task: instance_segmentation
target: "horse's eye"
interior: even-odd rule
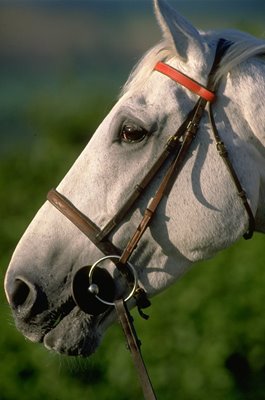
[[[131,123],[126,123],[122,126],[121,130],[120,137],[122,141],[129,143],[134,143],[142,141],[148,134],[147,130],[135,124]]]

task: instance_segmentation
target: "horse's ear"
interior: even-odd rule
[[[186,20],[173,9],[169,5],[165,0],[154,0],[155,13],[162,30],[164,37],[169,44],[173,47],[181,59],[186,62],[190,56],[199,58],[199,61],[203,57],[204,51],[204,43],[201,36],[197,30]]]

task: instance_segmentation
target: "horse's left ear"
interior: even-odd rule
[[[154,0],[155,13],[162,30],[164,37],[175,50],[180,58],[185,62],[190,58],[196,57],[198,62],[198,63],[203,62],[205,48],[205,44],[200,34],[195,27],[194,27],[186,20],[172,8],[169,5],[165,0]]]

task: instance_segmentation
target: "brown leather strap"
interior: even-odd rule
[[[240,197],[248,215],[249,222],[249,226],[247,232],[242,236],[246,239],[252,238],[255,228],[255,219],[251,208],[248,202],[246,194],[241,185],[235,170],[229,158],[228,152],[218,132],[213,115],[213,104],[209,102],[208,110],[208,114],[211,127],[215,140],[217,149],[224,162],[235,185],[238,192],[239,197]],[[224,39],[220,39],[217,45],[216,54],[214,62],[209,75],[208,82],[208,88],[215,92],[217,86],[214,78],[217,69],[222,58],[232,43]]]
[[[213,115],[212,107],[210,103],[209,105],[208,112],[213,134],[216,142],[216,146],[219,154],[222,158],[231,177],[234,183],[238,193],[238,195],[242,201],[244,207],[247,213],[249,221],[249,226],[247,232],[244,233],[243,237],[246,239],[251,239],[253,235],[255,228],[255,219],[251,208],[248,202],[246,194],[242,187],[234,168],[229,158],[227,149],[218,132]]]
[[[100,228],[92,221],[72,204],[67,198],[54,189],[52,189],[47,193],[47,198],[53,206],[54,206],[88,237],[90,241],[94,243],[105,255],[121,255],[121,250],[117,248],[114,244],[107,239],[102,240],[98,240],[97,236],[100,232]]]
[[[157,173],[164,164],[171,154],[177,154],[179,150],[181,145],[180,140],[185,132],[194,115],[196,109],[196,105],[188,114],[184,121],[177,131],[168,140],[163,151],[148,172],[140,182],[136,184],[134,190],[127,200],[114,216],[97,235],[97,240],[101,241],[110,234],[113,229],[118,225],[132,208],[132,207],[138,199],[143,193]]]
[[[133,323],[133,319],[128,310],[123,300],[117,300],[115,303],[115,307],[119,321],[121,324],[134,364],[137,371],[145,399],[148,400],[156,400],[156,398],[152,384],[145,365],[142,356],[140,348],[141,343],[137,336]]]
[[[119,264],[126,264],[147,228],[157,209],[157,208],[165,194],[169,191],[174,179],[175,180],[180,170],[183,166],[186,156],[192,142],[196,135],[203,112],[207,103],[204,99],[200,98],[197,103],[194,109],[192,118],[188,122],[185,132],[183,134],[183,140],[180,149],[170,165],[152,200],[146,209],[144,215],[133,236],[129,241],[120,258]]]

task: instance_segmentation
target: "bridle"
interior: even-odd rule
[[[219,135],[213,116],[212,105],[215,99],[216,84],[213,80],[221,60],[231,43],[221,38],[217,45],[215,57],[208,79],[207,87],[205,87],[172,67],[162,62],[157,63],[154,70],[165,75],[198,95],[199,99],[175,134],[170,137],[160,155],[146,175],[135,187],[132,193],[112,219],[101,229],[85,215],[80,211],[64,196],[53,188],[47,195],[48,200],[65,216],[86,235],[93,244],[103,253],[104,257],[95,262],[92,267],[82,272],[82,277],[77,273],[73,281],[73,296],[78,306],[84,311],[94,315],[101,314],[108,311],[111,306],[115,307],[119,319],[122,325],[133,359],[138,370],[145,398],[150,400],[156,398],[140,352],[140,345],[126,303],[133,297],[141,315],[146,318],[142,310],[150,305],[146,292],[139,284],[136,270],[129,260],[150,223],[162,199],[170,190],[184,164],[187,154],[196,135],[203,115],[208,104],[208,114],[217,149],[225,164],[237,189],[238,194],[247,213],[249,221],[249,227],[243,238],[248,239],[252,237],[255,227],[255,220],[246,196],[235,171],[229,159],[227,150]],[[136,230],[123,250],[117,247],[107,238],[122,221],[159,171],[170,160],[171,160],[154,196],[150,201]],[[113,262],[118,271],[124,276],[128,284],[129,292],[124,299],[115,299],[115,289],[111,290],[111,296],[107,300],[103,295],[102,280],[105,280],[105,284],[113,285],[112,279],[106,275],[105,269],[100,267],[107,261]],[[80,296],[80,282],[83,282],[84,287]],[[86,275],[86,282],[82,279]]]

